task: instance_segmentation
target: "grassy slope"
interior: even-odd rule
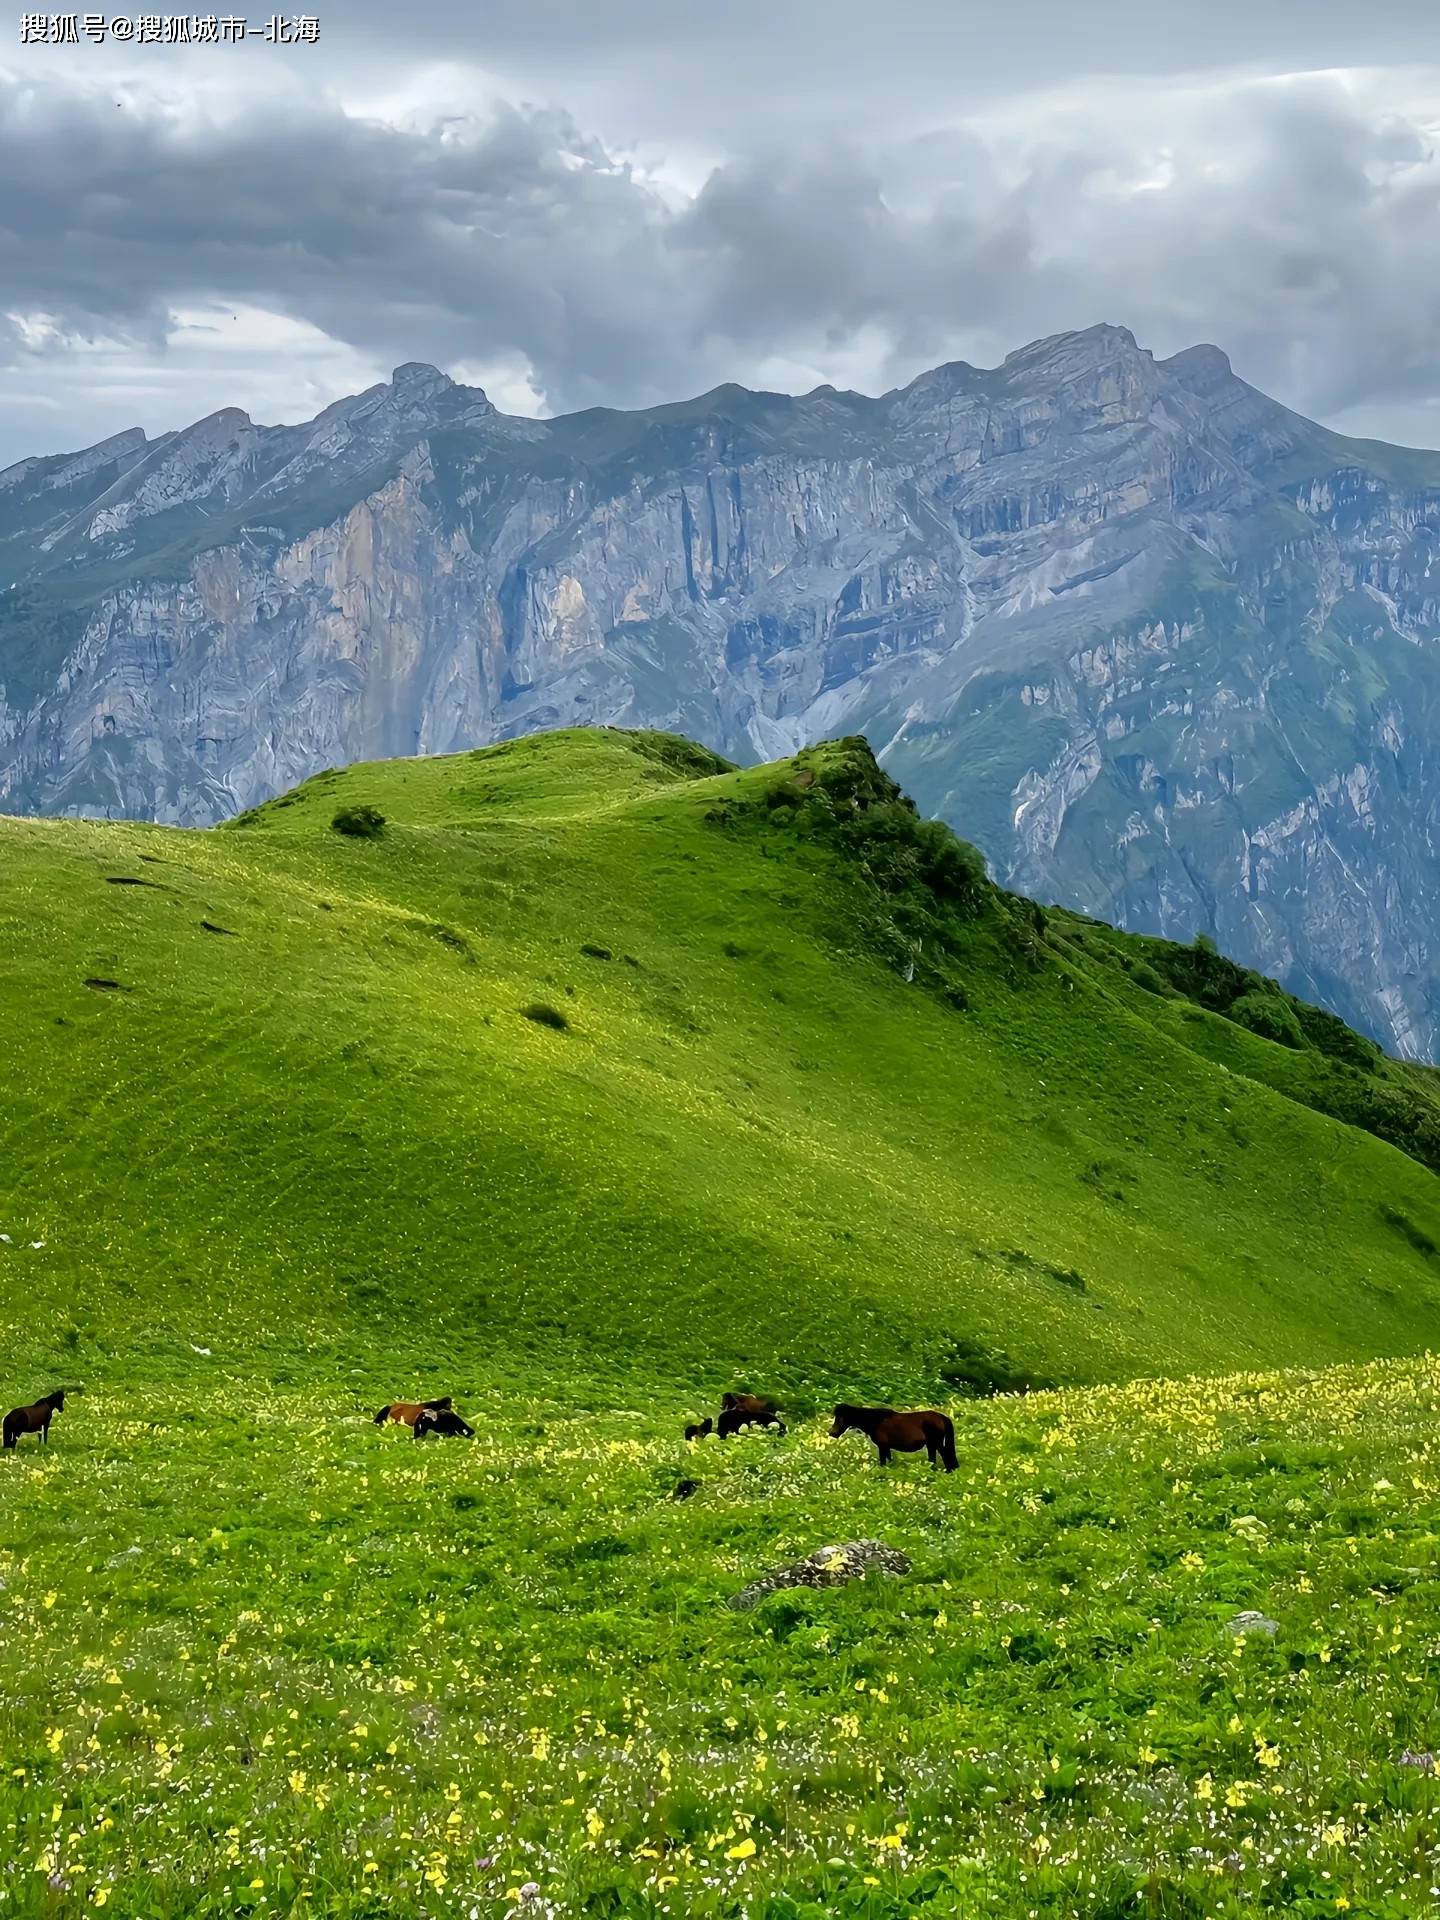
[[[572,1398],[604,1404],[620,1379],[676,1399],[740,1379],[818,1401],[837,1393],[929,1396],[965,1365],[956,1341],[1004,1351],[1029,1375],[1073,1380],[1418,1351],[1440,1333],[1440,1210],[1434,1176],[1389,1145],[1311,1111],[1195,1045],[1175,1012],[1063,942],[1028,957],[1003,913],[982,913],[954,948],[970,1005],[960,1013],[878,957],[875,896],[832,846],[758,805],[775,771],[722,772],[658,737],[571,732],[448,759],[360,767],[331,775],[217,833],[47,821],[0,821],[0,989],[8,1084],[0,1137],[5,1345],[37,1373],[184,1375],[203,1346],[231,1370],[343,1371],[384,1399],[406,1367],[462,1361],[473,1379],[562,1380]],[[391,823],[373,843],[329,830],[338,806],[375,803]],[[522,1017],[532,1001],[565,1010],[564,1033]],[[1287,1051],[1241,1034],[1261,1059]]]
[[[956,1401],[960,1471],[876,1470],[863,1442],[795,1418],[789,1434],[685,1447],[674,1415],[739,1375],[817,1401],[839,1388],[930,1395],[965,1337],[1066,1377],[1418,1348],[1437,1327],[1435,1175],[1394,1147],[1310,1109],[1375,1092],[1429,1102],[1431,1078],[1270,1043],[1185,996],[1186,984],[1233,986],[1216,963],[987,894],[907,982],[893,967],[901,909],[797,809],[768,797],[847,761],[832,748],[786,772],[710,773],[676,742],[592,733],[326,777],[223,832],[0,821],[0,1007],[7,1073],[0,1165],[4,1343],[16,1375],[83,1377],[45,1453],[30,1441],[0,1466],[0,1827],[16,1919],[475,1920],[478,1915],[714,1920],[1186,1920],[1265,1913],[1399,1920],[1432,1904],[1436,1782],[1409,1760],[1439,1748],[1433,1361]],[[775,1562],[860,1535],[902,1547],[911,1575],[729,1611],[723,1600]],[[373,1405],[421,1386],[454,1390],[480,1437],[426,1448],[369,1422]],[[393,823],[372,843],[329,830],[339,805],[375,803]],[[1225,1630],[1242,1606],[1273,1618],[1274,1639]],[[566,1011],[566,1032],[522,1017],[539,1000]]]
[[[124,1920],[462,1920],[606,1915],[641,1920],[1244,1920],[1399,1919],[1433,1910],[1437,1782],[1401,1757],[1440,1748],[1433,1647],[1440,1630],[1434,1442],[1440,1375],[1432,1361],[1326,1371],[1010,1396],[958,1409],[959,1472],[934,1478],[912,1460],[881,1474],[856,1437],[832,1444],[817,1421],[776,1436],[686,1448],[668,1417],[474,1394],[475,1442],[425,1447],[373,1427],[343,1389],[234,1384],[198,1362],[183,1395],[126,1385],[67,1406],[49,1451],[5,1455],[0,1476],[0,1725],[7,1912],[21,1920],[81,1920],[100,1900]],[[904,1549],[912,1574],[824,1593],[778,1593],[744,1614],[723,1603],[758,1572],[823,1544],[870,1535]],[[1233,1639],[1225,1626],[1241,1608],[1264,1610],[1276,1635]],[[670,1498],[681,1474],[699,1483],[689,1501]]]

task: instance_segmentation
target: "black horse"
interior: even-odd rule
[[[19,1437],[25,1433],[36,1432],[40,1434],[42,1444],[48,1444],[49,1425],[54,1414],[63,1409],[67,1390],[59,1389],[30,1405],[13,1409],[5,1415],[3,1423],[3,1448],[15,1449]]]
[[[731,1392],[722,1394],[720,1414],[716,1420],[707,1415],[699,1424],[687,1424],[684,1431],[686,1441],[703,1439],[714,1432],[723,1440],[734,1435],[747,1426],[774,1427],[782,1436],[787,1430],[776,1402],[761,1396]]]
[[[474,1429],[450,1408],[422,1411],[414,1422],[414,1438],[418,1441],[432,1435],[443,1437],[474,1437]]]
[[[782,1436],[787,1430],[776,1402],[761,1396],[728,1392],[722,1395],[721,1412],[715,1429],[723,1440],[747,1426],[775,1427]]]

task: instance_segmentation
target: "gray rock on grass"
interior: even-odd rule
[[[1226,1630],[1236,1637],[1247,1636],[1262,1636],[1272,1638],[1278,1631],[1278,1622],[1255,1610],[1246,1610],[1239,1613],[1226,1623]]]
[[[736,1610],[749,1610],[769,1594],[779,1590],[802,1587],[817,1589],[846,1584],[876,1572],[898,1577],[909,1572],[912,1564],[905,1554],[876,1540],[861,1540],[821,1547],[802,1559],[787,1564],[753,1582],[731,1598],[727,1605]]]

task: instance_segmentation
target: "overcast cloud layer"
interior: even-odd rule
[[[1158,45],[1129,0],[1083,10],[1020,0],[998,33],[977,34],[973,13],[914,0],[883,10],[799,2],[768,30],[752,1],[685,17],[641,0],[616,24],[583,0],[546,0],[478,19],[432,5],[411,37],[362,5],[323,19],[320,49],[11,50],[0,67],[0,460],[87,443],[132,423],[156,432],[232,403],[263,419],[300,419],[408,359],[432,360],[516,411],[674,400],[725,380],[801,391],[824,381],[878,392],[945,358],[990,364],[1031,337],[1102,320],[1125,324],[1160,355],[1212,339],[1256,386],[1345,430],[1440,446],[1440,70],[1414,64],[1422,13],[1385,7],[1361,41],[1352,16],[1326,5],[1219,6]]]

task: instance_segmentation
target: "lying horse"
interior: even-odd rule
[[[758,1396],[728,1392],[722,1395],[722,1410],[715,1429],[723,1440],[749,1424],[764,1427],[775,1426],[782,1436],[787,1430],[774,1401]]]
[[[953,1424],[949,1417],[937,1411],[898,1412],[887,1407],[871,1408],[842,1403],[836,1407],[830,1437],[839,1438],[849,1430],[857,1429],[867,1434],[877,1447],[880,1467],[888,1465],[893,1453],[926,1451],[932,1468],[939,1462],[948,1473],[958,1467]]]
[[[48,1444],[48,1432],[53,1415],[64,1408],[66,1389],[59,1389],[31,1405],[13,1409],[5,1415],[3,1423],[3,1448],[15,1449],[19,1437],[24,1433],[39,1432],[43,1444]]]
[[[718,1421],[706,1416],[699,1424],[686,1424],[684,1431],[686,1442],[702,1439],[715,1431],[724,1440],[748,1425],[773,1426],[783,1435],[787,1429],[774,1402],[759,1396],[728,1392],[722,1395],[721,1410]]]
[[[438,1399],[417,1403],[396,1402],[381,1408],[374,1416],[374,1424],[381,1425],[388,1421],[413,1427],[422,1413],[430,1412],[435,1413],[450,1411],[452,1404],[452,1396],[446,1396]]]
[[[414,1422],[414,1439],[419,1441],[432,1434],[444,1437],[474,1437],[474,1429],[447,1406],[436,1409],[422,1410]]]

